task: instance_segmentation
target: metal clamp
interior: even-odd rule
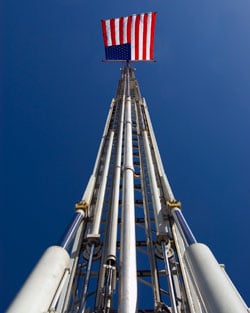
[[[75,208],[76,212],[78,210],[82,210],[85,214],[86,217],[88,213],[89,204],[84,200],[82,200],[78,202],[75,204]]]
[[[168,200],[166,203],[168,207],[170,210],[174,208],[179,208],[181,211],[181,202],[177,200]]]

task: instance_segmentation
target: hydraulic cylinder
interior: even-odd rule
[[[28,278],[20,291],[9,308],[6,313],[42,313],[48,311],[58,288],[68,267],[70,258],[67,252],[64,248],[57,246],[52,246],[46,250],[44,254],[41,258],[36,266],[33,271]]]
[[[205,244],[195,243],[185,249],[184,260],[186,267],[188,270],[188,275],[194,285],[199,298],[206,309],[207,312],[226,313],[248,313],[247,307],[229,278],[222,267],[218,263],[210,250]]]

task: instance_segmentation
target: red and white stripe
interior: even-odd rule
[[[154,56],[154,37],[156,18],[156,12],[149,12],[151,13],[138,14],[126,17],[114,18],[106,20],[101,20],[104,43],[105,46],[119,45],[122,44],[131,43],[131,60],[153,60]]]

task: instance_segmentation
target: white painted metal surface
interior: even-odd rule
[[[93,171],[93,175],[96,177],[101,154],[103,149],[104,144],[106,135],[107,135],[109,129],[109,125],[112,113],[113,106],[114,102],[114,98],[111,103],[107,119],[105,125],[102,138],[101,141],[98,151],[94,167]]]
[[[82,198],[82,202],[86,204],[88,206],[89,206],[93,195],[94,187],[96,181],[96,177],[92,174],[90,177],[88,184],[83,194]]]
[[[30,275],[20,291],[6,313],[42,313],[47,312],[50,306],[66,270],[69,264],[69,256],[66,250],[61,247],[57,246],[52,246],[46,250],[44,254]]]
[[[106,157],[104,166],[102,179],[97,201],[94,214],[94,221],[93,226],[91,231],[91,235],[90,233],[88,237],[99,235],[100,224],[101,220],[103,206],[105,193],[107,181],[108,172],[109,168],[110,160],[114,135],[114,131],[112,131],[111,130],[109,139],[108,148],[106,152]]]
[[[143,97],[143,104],[145,109],[145,113],[146,115],[150,134],[154,150],[156,155],[156,159],[159,173],[163,188],[163,191],[165,196],[167,200],[175,200],[174,195],[166,175],[164,169],[163,165],[158,146],[155,136],[151,120],[150,115],[148,111],[145,99]]]
[[[176,313],[178,312],[177,310],[175,292],[171,272],[168,255],[167,252],[167,247],[165,242],[163,240],[162,242],[162,250],[165,263],[165,266],[166,274],[168,282],[170,297],[171,305],[172,309],[172,313]]]
[[[57,311],[60,312],[65,312],[69,304],[70,298],[71,289],[73,284],[74,279],[74,275],[77,269],[77,264],[79,257],[79,253],[81,246],[81,240],[83,230],[84,222],[79,226],[79,227],[76,234],[71,253],[71,256],[69,264],[69,268],[70,276],[68,277],[66,282],[64,286],[58,302]]]
[[[131,106],[131,98],[128,96],[126,100],[125,123],[125,141],[124,145],[125,153],[124,158],[123,181],[122,217],[121,226],[121,240],[120,263],[120,278],[119,301],[119,313],[135,313],[137,304],[137,281],[136,258],[136,252],[135,247],[136,243],[135,234],[134,189],[134,179],[133,156],[132,133]]]
[[[157,184],[152,155],[150,149],[149,143],[148,136],[146,131],[143,131],[143,137],[144,141],[146,158],[149,175],[149,177],[151,188],[151,192],[153,204],[155,219],[157,233],[157,237],[158,237],[160,242],[160,240],[167,240],[167,235],[168,231],[166,222],[163,217],[162,212],[162,206],[161,206],[159,190],[157,186]]]
[[[205,244],[195,243],[187,248],[184,255],[185,264],[189,275],[195,286],[197,294],[203,304],[206,308],[206,313],[248,313],[247,307],[224,271],[218,263],[210,250]]]
[[[110,217],[109,231],[107,248],[106,255],[106,260],[111,259],[116,260],[116,256],[117,234],[118,218],[119,200],[120,188],[121,166],[122,154],[122,150],[124,123],[125,98],[125,90],[124,93],[121,105],[120,127],[119,131],[117,147],[115,163],[114,174],[114,179],[112,189],[112,207]]]
[[[179,261],[180,270],[182,274],[183,281],[188,304],[189,305],[189,309],[191,313],[201,313],[203,312],[198,309],[199,306],[199,302],[198,305],[196,300],[192,295],[191,289],[189,284],[189,280],[187,275],[187,271],[185,269],[184,259],[183,258],[186,245],[186,244],[183,240],[181,233],[180,233],[176,224],[173,224],[172,228],[172,232],[174,240]]]

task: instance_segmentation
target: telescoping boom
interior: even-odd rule
[[[111,102],[94,168],[81,200],[76,205],[75,216],[60,245],[50,247],[44,254],[7,311],[7,313],[128,313],[144,312],[151,313],[244,313],[250,312],[223,268],[217,261],[208,247],[197,241],[182,213],[181,203],[175,198],[165,173],[146,102],[142,96],[132,66],[127,62],[122,69],[115,98]]]

